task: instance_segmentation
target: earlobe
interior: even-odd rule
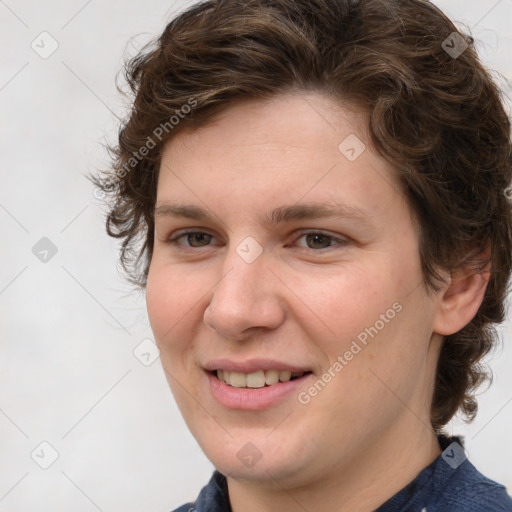
[[[489,281],[491,264],[489,263],[483,268],[477,270],[473,267],[463,266],[453,272],[452,273],[449,284],[441,294],[439,306],[434,325],[434,332],[445,336],[453,334],[457,332],[470,323],[476,314],[483,300],[486,289]]]

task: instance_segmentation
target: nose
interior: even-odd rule
[[[222,275],[213,290],[213,294],[209,304],[204,313],[204,322],[220,336],[226,339],[243,340],[251,336],[255,331],[276,329],[281,325],[285,317],[284,302],[282,296],[284,285],[276,276],[276,272],[268,267],[268,260],[264,251],[252,262],[246,261],[235,249],[229,253],[224,262]]]

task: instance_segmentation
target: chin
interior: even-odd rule
[[[242,465],[236,457],[226,459],[225,457],[220,460],[214,460],[210,459],[218,471],[226,476],[236,480],[245,480],[257,482],[274,484],[278,481],[287,480],[297,474],[298,468],[292,467],[290,462],[287,463],[282,460],[265,460],[261,459],[251,467]]]
[[[304,450],[304,443],[300,439],[295,443],[291,443],[289,434],[283,436],[288,439],[285,445],[284,439],[277,436],[272,442],[272,435],[266,439],[268,433],[257,435],[251,435],[248,431],[246,435],[239,435],[226,443],[219,443],[218,439],[201,445],[204,453],[219,472],[236,480],[247,480],[265,482],[272,484],[282,480],[289,481],[301,480],[305,478],[309,465],[307,461],[308,457]]]

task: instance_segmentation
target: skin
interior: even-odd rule
[[[315,510],[372,511],[401,489],[442,452],[428,419],[436,364],[443,336],[455,332],[469,322],[479,307],[488,280],[483,275],[453,274],[438,293],[428,293],[422,284],[417,229],[391,165],[373,150],[366,128],[368,120],[363,111],[339,105],[315,92],[240,102],[230,107],[212,123],[195,130],[184,129],[165,145],[157,190],[157,207],[165,203],[188,203],[209,210],[214,220],[193,220],[162,215],[155,218],[155,243],[146,292],[148,314],[168,382],[190,431],[214,466],[227,477],[233,512]],[[306,405],[299,402],[296,392],[264,411],[228,410],[212,397],[203,364],[215,357],[242,360],[259,357],[275,359],[311,369],[313,374],[303,381],[300,390],[306,392],[349,348],[363,330],[374,325],[397,302],[402,308]],[[269,227],[264,220],[274,208],[285,205],[335,202],[365,210],[367,216],[296,220]],[[348,160],[337,146],[352,133],[367,147],[355,161]],[[248,235],[257,241],[263,252],[249,264],[235,250]],[[243,464],[236,454],[250,441],[262,456],[251,468]],[[186,228],[206,234],[201,238],[183,236],[172,244],[167,240]],[[307,229],[309,233],[325,233],[327,238],[308,237],[298,231]]]

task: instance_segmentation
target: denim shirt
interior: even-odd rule
[[[512,512],[512,501],[504,486],[489,479],[480,473],[465,456],[461,437],[448,437],[439,435],[438,440],[443,453],[424,469],[405,487],[377,508],[374,512]],[[209,482],[202,490],[195,503],[187,503],[172,512],[232,512],[229,500],[226,476],[215,470]]]

